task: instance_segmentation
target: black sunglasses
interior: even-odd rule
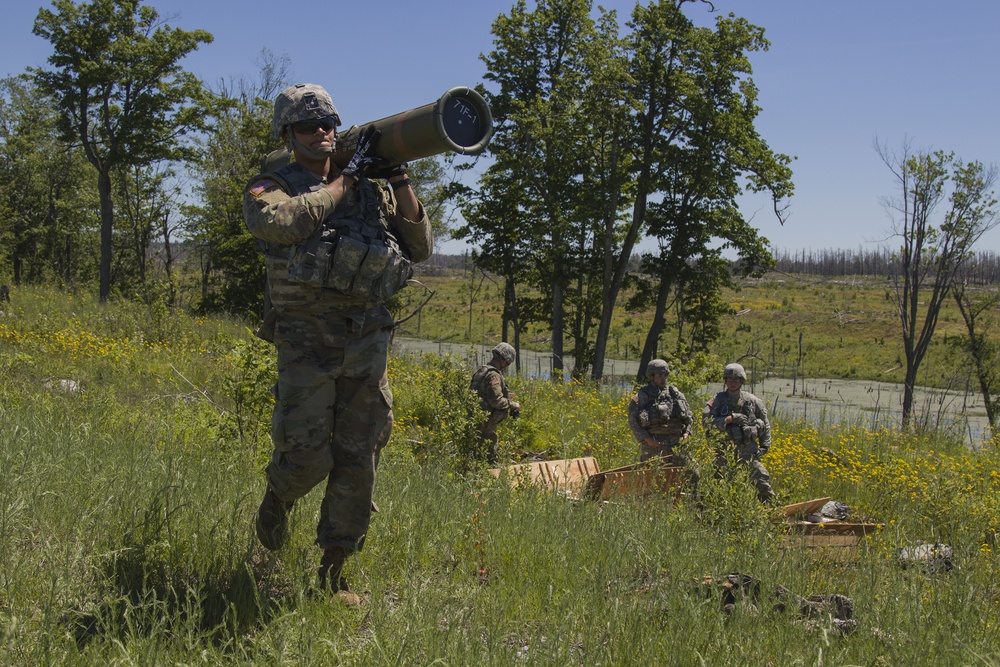
[[[322,129],[325,134],[337,126],[332,118],[322,118],[324,119],[310,120],[297,122],[292,124],[293,131],[299,134],[307,135],[315,133],[317,129]]]

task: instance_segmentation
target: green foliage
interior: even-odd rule
[[[395,405],[406,405],[405,411],[394,407],[395,424],[393,437],[398,444],[400,440],[410,444],[394,445],[407,449],[418,462],[449,462],[460,472],[475,467],[475,458],[482,458],[484,453],[476,451],[482,412],[478,398],[469,388],[471,372],[465,364],[451,356],[423,355],[418,358],[401,362],[393,358],[389,371],[395,398]]]
[[[210,105],[198,78],[182,69],[178,62],[202,43],[211,43],[212,37],[208,32],[178,30],[162,22],[156,10],[135,0],[98,0],[77,4],[70,0],[54,0],[52,10],[40,9],[32,31],[52,44],[54,51],[48,60],[53,69],[30,68],[35,83],[53,99],[59,112],[58,126],[66,143],[78,142],[97,173],[97,189],[101,206],[100,298],[107,301],[112,289],[113,236],[115,232],[113,182],[116,169],[192,157],[191,147],[184,144],[186,134],[204,129]]]
[[[96,233],[99,217],[96,192],[80,185],[94,180],[94,172],[79,147],[60,138],[57,129],[56,101],[25,77],[13,77],[0,81],[0,180],[6,184],[0,202],[0,274],[9,276],[4,282],[39,284],[52,281],[78,285],[91,283],[97,277],[97,265],[93,260],[99,253],[99,238]]]
[[[198,187],[201,197],[201,204],[188,210],[192,220],[190,232],[203,258],[203,290],[199,307],[202,312],[224,312],[246,317],[262,317],[265,279],[264,263],[258,243],[246,227],[242,206],[244,192],[251,178],[260,172],[264,156],[279,147],[278,139],[271,136],[272,99],[284,85],[287,74],[287,59],[277,58],[266,49],[262,54],[262,69],[258,81],[242,82],[238,90],[225,90],[219,95],[220,103],[215,111],[215,125],[203,141],[201,154],[196,164],[201,177]]]
[[[659,349],[667,311],[675,307],[680,322],[675,349],[704,349],[720,336],[723,309],[717,297],[731,283],[729,262],[719,261],[724,249],[737,253],[736,273],[753,276],[772,264],[767,241],[740,215],[736,200],[744,189],[772,194],[777,215],[792,192],[790,158],[772,151],[756,131],[757,91],[751,78],[750,54],[768,48],[762,29],[732,15],[718,18],[714,29],[696,27],[678,1],[636,5],[624,30],[619,27],[617,14],[601,9],[595,21],[589,0],[540,1],[531,12],[520,2],[494,22],[495,49],[484,57],[489,100],[498,126],[490,147],[495,159],[481,179],[479,192],[466,196],[461,210],[467,224],[457,233],[481,246],[476,265],[501,276],[503,284],[503,322],[521,333],[536,322],[553,332],[551,347],[559,369],[565,341],[571,342],[575,376],[602,377],[613,331],[616,305],[627,282],[634,246],[644,237],[657,239],[662,252],[648,263],[643,278],[654,313],[645,332],[642,359],[649,360]]]
[[[231,406],[223,415],[220,426],[220,440],[226,448],[236,452],[250,452],[250,458],[263,465],[270,456],[270,425],[274,404],[273,388],[277,381],[276,358],[272,344],[250,335],[246,340],[237,341],[229,355],[229,373],[222,377],[222,389]]]
[[[1000,651],[995,595],[1000,447],[971,452],[947,437],[776,424],[774,443],[766,461],[781,497],[794,501],[830,495],[886,526],[837,561],[784,543],[784,535],[734,469],[733,480],[713,480],[707,469],[712,452],[699,434],[691,448],[703,467],[703,508],[628,497],[609,503],[584,502],[528,487],[516,488],[459,462],[470,369],[454,358],[390,358],[397,425],[381,463],[376,491],[378,506],[364,550],[349,560],[345,574],[364,602],[361,608],[348,608],[313,590],[319,550],[313,545],[321,488],[299,501],[291,517],[291,545],[276,556],[262,551],[254,538],[253,516],[265,483],[261,472],[264,430],[238,442],[234,426],[265,422],[272,351],[235,321],[194,319],[175,311],[171,323],[142,315],[148,307],[113,301],[103,305],[62,292],[22,288],[0,323],[0,579],[0,663],[5,665],[210,664],[664,664],[973,664]],[[636,451],[623,420],[627,392],[594,385],[511,378],[525,415],[500,427],[506,452],[529,425],[534,441],[565,457],[593,453],[604,468],[635,461]],[[780,611],[773,596],[779,585],[798,597],[839,594],[854,600],[857,630],[844,636],[825,613],[806,619],[795,603]],[[920,540],[946,540],[955,550],[954,571],[901,570],[896,553]],[[729,573],[749,574],[760,587],[741,590],[730,614],[723,611],[723,582]],[[672,361],[672,377],[687,393],[714,362],[692,365]],[[68,376],[82,378],[82,392],[66,392],[41,380]]]

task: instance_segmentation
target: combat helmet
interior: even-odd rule
[[[647,378],[652,376],[655,373],[664,373],[669,374],[670,371],[668,363],[662,359],[654,359],[647,363],[646,372]]]
[[[320,120],[327,119],[335,126],[339,126],[341,122],[339,115],[331,97],[323,87],[315,84],[296,84],[281,91],[275,99],[272,120],[272,132],[275,138],[280,137],[283,128],[296,122],[307,120]]]
[[[493,357],[502,359],[503,360],[510,364],[514,363],[515,359],[515,350],[511,345],[505,342],[500,342],[492,351]]]
[[[744,367],[738,363],[732,363],[725,366],[723,376],[724,381],[730,378],[739,378],[741,381],[746,382],[747,378]]]

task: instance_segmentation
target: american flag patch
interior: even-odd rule
[[[273,181],[265,179],[265,180],[260,181],[250,188],[249,192],[255,197],[257,197],[267,190],[276,185]]]

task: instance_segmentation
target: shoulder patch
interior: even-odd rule
[[[277,186],[275,182],[269,179],[264,179],[257,182],[249,189],[250,194],[256,197],[258,197],[265,192]]]
[[[499,376],[492,376],[491,379],[491,385],[495,385],[500,384],[502,380]]]
[[[635,403],[638,403],[638,398],[639,398],[638,394],[636,394],[632,396],[631,401]]]

